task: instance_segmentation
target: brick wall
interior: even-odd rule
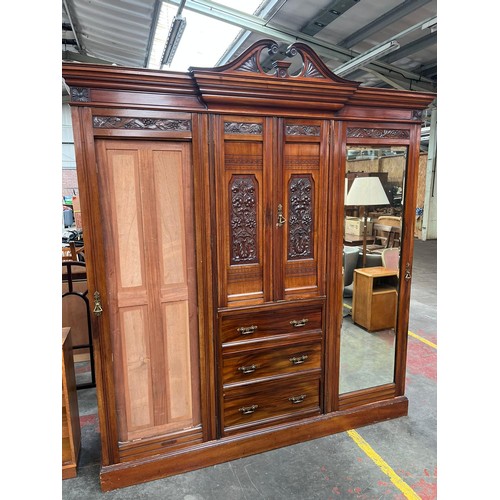
[[[62,169],[62,196],[71,196],[74,194],[79,194],[78,187],[77,175],[75,169]]]

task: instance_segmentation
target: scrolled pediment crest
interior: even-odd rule
[[[258,75],[269,76],[279,78],[291,78],[295,79],[306,78],[310,78],[334,81],[337,83],[358,83],[343,79],[334,74],[311,48],[305,44],[297,42],[288,46],[281,46],[273,40],[265,39],[257,42],[248,49],[233,61],[225,65],[214,68],[210,70],[221,73],[253,73]],[[274,67],[270,70],[265,70],[261,62],[263,57],[267,55],[274,59],[271,64]],[[296,64],[293,68],[293,74],[289,74],[292,66],[292,58],[296,58],[298,55],[302,60],[301,66],[297,71]],[[190,71],[205,70],[208,68],[190,68]],[[273,58],[279,54],[280,53],[279,57]]]

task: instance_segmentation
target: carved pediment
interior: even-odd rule
[[[295,43],[287,47],[281,47],[273,40],[265,39],[257,42],[233,61],[225,65],[213,68],[190,67],[189,71],[199,88],[201,100],[208,105],[208,109],[224,109],[230,106],[234,108],[242,106],[248,107],[263,106],[279,109],[317,109],[331,112],[340,109],[356,91],[360,83],[343,79],[335,75],[312,49],[303,43]],[[278,55],[278,51],[283,58],[273,58],[271,70],[265,70],[261,61],[266,57]]]
[[[261,61],[264,55],[267,54],[272,57],[280,52],[280,45],[272,39],[264,39],[255,43],[242,54],[233,61],[225,65],[213,68],[211,68],[211,71],[222,73],[239,72],[259,74],[265,76],[272,76],[278,78],[315,78],[324,79],[335,82],[359,86],[358,82],[346,80],[334,74],[311,48],[305,44],[298,42],[281,49],[285,56],[285,60],[277,60],[273,61],[273,69],[267,72],[263,67]],[[300,56],[302,60],[301,69],[293,75],[289,73],[289,69],[292,63],[289,59]],[[193,72],[207,70],[209,68],[191,67],[189,70]]]

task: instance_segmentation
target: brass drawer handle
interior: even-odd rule
[[[248,407],[243,407],[238,410],[244,415],[246,415],[254,413],[258,407],[258,405],[252,405]]]
[[[244,374],[253,373],[257,369],[257,365],[253,364],[249,366],[242,366],[238,368],[238,371],[240,371]]]
[[[290,324],[294,327],[300,327],[305,326],[308,321],[310,321],[306,318],[304,318],[300,320],[294,320],[290,321]]]
[[[258,326],[254,325],[247,327],[241,327],[237,328],[237,331],[242,335],[246,335],[254,333],[258,328]]]
[[[292,403],[293,404],[299,404],[303,402],[307,396],[304,394],[301,395],[288,398]]]
[[[295,357],[289,358],[289,360],[292,364],[297,365],[304,363],[308,358],[308,355],[305,354],[299,357]]]

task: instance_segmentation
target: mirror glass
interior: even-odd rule
[[[340,394],[346,393],[394,382],[395,344],[395,331],[399,290],[401,236],[403,220],[404,188],[407,154],[407,146],[371,146],[348,147],[346,159],[343,259],[344,276],[343,315],[341,334],[340,373]]]

